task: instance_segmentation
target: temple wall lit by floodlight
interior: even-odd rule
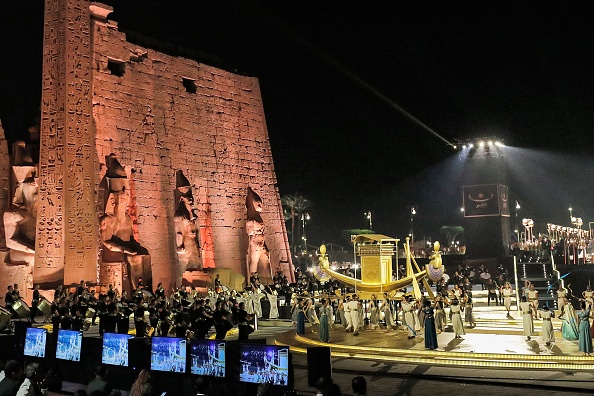
[[[140,275],[170,287],[192,281],[194,270],[217,268],[248,277],[249,268],[257,268],[260,278],[267,280],[279,265],[290,278],[293,274],[290,253],[258,80],[218,69],[193,60],[161,53],[129,42],[108,15],[113,11],[111,7],[84,0],[46,0],[43,63],[38,211],[32,282],[48,285],[77,283],[81,280],[92,282],[129,282],[132,276]],[[256,207],[256,220],[248,219],[249,205]],[[257,244],[256,255],[248,256],[249,244]],[[197,238],[196,245],[189,243],[184,233]],[[129,228],[121,239],[121,223]],[[123,220],[113,222],[119,211]],[[254,243],[254,221],[258,240]],[[247,199],[250,188],[255,198]]]

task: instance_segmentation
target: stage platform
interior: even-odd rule
[[[332,358],[352,358],[372,360],[378,362],[438,366],[511,369],[564,370],[594,370],[594,357],[586,356],[579,352],[578,341],[568,341],[561,337],[561,320],[553,319],[556,342],[547,347],[540,337],[542,320],[535,320],[535,334],[529,342],[522,334],[522,326],[520,313],[514,309],[508,317],[504,308],[498,305],[490,307],[475,307],[474,312],[477,324],[476,328],[465,328],[467,334],[460,339],[455,339],[450,324],[445,331],[438,335],[438,350],[428,350],[424,348],[423,331],[415,339],[408,339],[406,330],[366,329],[359,332],[359,336],[355,336],[337,324],[330,331],[330,344],[319,341],[317,333],[312,333],[312,327],[307,325],[305,335],[296,335],[295,330],[280,333],[274,338],[277,344],[290,346],[292,352],[306,354],[308,347],[330,346]],[[317,332],[317,325],[313,330]]]

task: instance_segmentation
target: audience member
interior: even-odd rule
[[[357,376],[352,379],[352,389],[353,391],[355,396],[366,396],[367,394],[367,384],[365,378],[361,376]]]
[[[103,365],[97,365],[95,372],[95,378],[89,382],[86,392],[90,395],[95,391],[100,391],[103,396],[107,396],[111,391],[113,387],[107,380],[107,368]]]
[[[41,384],[41,388],[46,390],[50,392],[56,392],[58,393],[62,391],[62,382],[58,375],[57,371],[53,368],[49,368]]]
[[[334,383],[332,379],[324,377],[320,377],[316,383],[316,396],[341,396],[341,392],[339,386]]]
[[[6,363],[4,370],[5,376],[0,383],[0,396],[15,396],[18,390],[22,375],[22,368],[16,360],[11,360]]]
[[[0,383],[4,378],[5,374],[4,373],[5,361],[1,360],[0,361]]]
[[[21,384],[17,392],[17,396],[42,396],[41,386],[39,385],[42,380],[44,376],[40,364],[36,362],[28,363],[25,369],[25,378]]]
[[[151,373],[149,369],[143,369],[139,374],[136,380],[130,389],[129,396],[156,396],[156,390],[152,382],[152,378]]]
[[[257,396],[272,396],[272,385],[269,383],[263,383],[259,385],[257,389]]]

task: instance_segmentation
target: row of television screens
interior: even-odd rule
[[[288,347],[254,344],[239,344],[240,359],[239,364],[239,381],[254,383],[270,382],[275,385],[287,385],[289,373],[289,352]],[[189,371],[193,374],[225,378],[226,374],[226,342],[222,340],[191,339],[189,345]],[[188,341],[184,338],[168,337],[151,337],[151,369],[158,371],[185,373],[187,368]],[[104,333],[102,341],[102,363],[107,364],[127,367],[129,363],[129,340],[133,336],[126,334]],[[82,331],[77,331],[59,329],[58,333],[55,358],[70,361],[80,361],[82,340]],[[47,329],[28,327],[25,334],[24,355],[34,357],[46,358]]]

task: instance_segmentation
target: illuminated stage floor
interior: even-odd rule
[[[508,318],[503,307],[475,307],[476,328],[466,328],[466,335],[456,340],[450,326],[447,330],[438,335],[438,349],[433,351],[425,349],[422,331],[415,339],[408,339],[406,330],[367,329],[360,331],[359,337],[347,332],[338,324],[330,333],[331,343],[320,342],[316,333],[308,325],[306,334],[300,336],[296,335],[294,330],[278,334],[275,339],[276,343],[289,345],[295,353],[306,353],[306,347],[330,346],[333,358],[352,357],[377,361],[427,365],[478,367],[512,369],[524,368],[530,369],[565,370],[594,370],[594,357],[584,356],[579,350],[577,341],[568,341],[561,337],[561,322],[558,318],[553,320],[556,342],[547,347],[540,337],[541,320],[535,320],[535,336],[528,342],[522,334],[522,325],[519,312],[513,311]]]

